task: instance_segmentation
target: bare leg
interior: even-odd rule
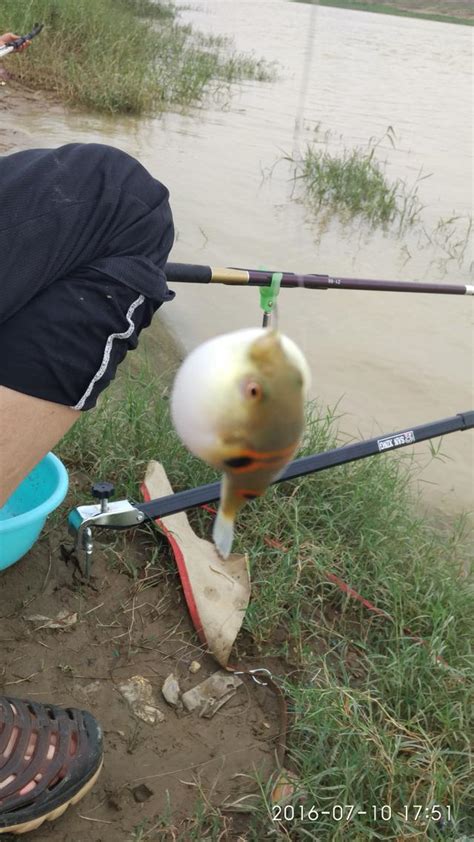
[[[16,488],[35,466],[57,443],[80,416],[80,412],[65,406],[26,395],[0,385],[0,507],[5,503]]]

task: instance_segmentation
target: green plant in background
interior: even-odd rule
[[[329,151],[329,144],[341,144],[342,136],[336,138],[331,130],[323,131],[319,122],[314,129],[315,138],[300,155],[284,155],[280,160],[290,162],[295,185],[302,185],[302,196],[322,233],[331,218],[336,215],[344,225],[359,220],[371,231],[379,228],[401,239],[411,231],[417,238],[417,249],[432,248],[435,255],[434,261],[443,272],[453,262],[461,269],[471,270],[474,264],[471,253],[473,222],[472,216],[453,213],[449,219],[440,219],[430,231],[425,225],[422,213],[425,207],[419,196],[420,183],[432,175],[420,173],[411,185],[399,178],[391,180],[387,177],[386,164],[376,157],[376,150],[386,138],[395,149],[396,134],[391,125],[380,139],[371,138],[365,147],[348,148],[344,145],[340,151]],[[412,257],[406,242],[403,246],[407,261]]]
[[[373,224],[391,222],[396,212],[395,188],[387,185],[381,166],[373,157],[373,149],[368,155],[356,149],[351,151],[345,150],[340,157],[308,147],[301,166],[301,176],[305,182],[306,191],[317,207],[327,204],[332,205],[339,210],[344,209],[351,215],[362,214]]]
[[[415,18],[455,24],[474,25],[474,18],[472,12],[472,4],[467,0],[432,0],[428,2],[424,0],[390,0],[386,2],[377,2],[370,0],[363,2],[359,0],[291,0],[296,2],[376,13]]]
[[[324,148],[318,148],[319,143],[308,144],[300,159],[289,155],[284,158],[294,164],[294,179],[303,183],[305,199],[316,213],[323,209],[339,215],[343,220],[347,221],[359,216],[375,228],[395,226],[400,234],[419,220],[423,207],[418,196],[418,182],[427,176],[419,176],[414,186],[410,189],[400,178],[390,183],[385,172],[385,165],[378,160],[375,154],[376,149],[386,136],[393,147],[395,135],[393,128],[389,126],[384,136],[378,141],[371,139],[366,148],[343,148],[341,152],[331,152]],[[330,133],[326,133],[323,143],[327,144]]]

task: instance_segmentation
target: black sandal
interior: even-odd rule
[[[100,773],[103,760],[102,731],[92,715],[83,711],[0,696],[0,835],[6,833],[21,834],[36,829],[46,820],[51,821],[59,817],[70,804],[75,804],[92,788]]]

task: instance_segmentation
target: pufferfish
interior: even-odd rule
[[[249,328],[215,337],[196,348],[184,361],[176,376],[171,397],[171,412],[174,425],[180,439],[191,452],[212,466],[223,471],[220,505],[213,529],[213,539],[220,556],[227,558],[232,548],[235,517],[246,501],[262,495],[266,489],[282,472],[297,450],[304,428],[304,406],[310,383],[310,371],[303,354],[291,339],[270,328]]]

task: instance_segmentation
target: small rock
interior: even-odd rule
[[[189,667],[189,671],[194,674],[198,672],[201,668],[201,664],[197,661],[193,660],[195,661],[192,661]]]
[[[180,697],[181,693],[179,683],[175,675],[172,672],[165,680],[162,687],[162,694],[168,704],[175,707],[181,705]]]
[[[93,696],[100,692],[101,688],[101,682],[97,680],[82,687],[82,692],[87,696]]]

